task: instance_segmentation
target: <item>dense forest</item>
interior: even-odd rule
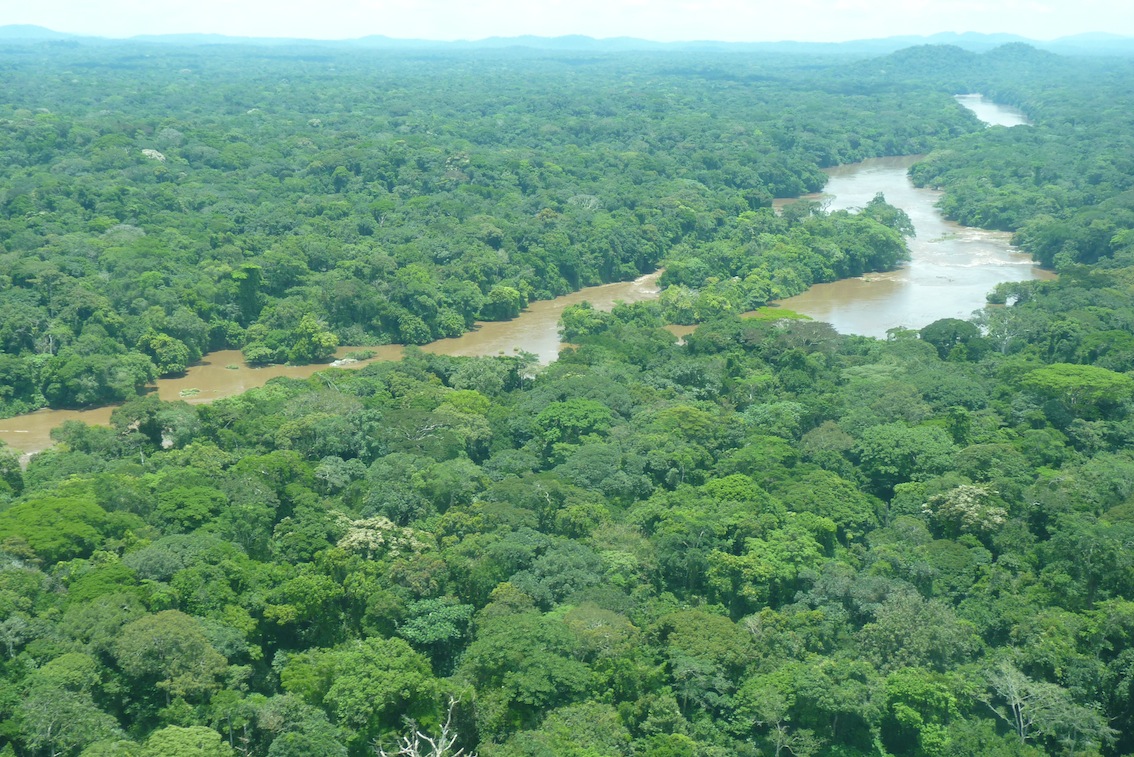
[[[819,282],[894,266],[904,253],[901,240],[875,223],[887,214],[779,219],[768,210],[772,199],[818,190],[826,180],[819,167],[885,154],[924,152],[948,137],[980,130],[980,124],[944,92],[912,87],[855,96],[824,90],[822,78],[750,63],[727,79],[708,62],[681,58],[691,69],[676,69],[670,56],[574,60],[527,56],[428,58],[386,55],[294,56],[212,50],[159,55],[55,47],[7,57],[0,75],[7,96],[0,106],[0,245],[0,416],[42,407],[80,407],[124,400],[158,375],[176,374],[211,350],[242,347],[248,362],[309,362],[327,358],[337,345],[420,344],[464,332],[477,320],[511,319],[530,301],[653,271],[665,257],[687,264],[674,269],[673,320],[689,323],[729,308],[741,312]]]
[[[0,757],[296,757],[475,753],[483,757],[1115,756],[1134,753],[1134,221],[1131,64],[1063,58],[1017,45],[978,55],[940,46],[910,49],[881,59],[824,61],[745,55],[433,55],[61,44],[0,49],[0,405],[3,413],[119,401],[109,428],[68,422],[26,467],[0,446]],[[774,213],[770,200],[821,189],[824,167],[871,156],[924,153],[913,179],[943,189],[942,210],[966,223],[1008,230],[1059,279],[999,286],[982,315],[868,339],[759,306],[817,283],[895,267],[905,256],[910,220],[880,197],[855,214],[804,201]],[[514,357],[454,358],[407,348],[404,360],[286,380],[206,405],[166,402],[139,390],[220,347],[241,348],[250,362],[319,362],[339,344],[423,343],[518,313],[529,301],[665,267],[658,302],[566,310],[561,329],[573,346],[547,367]],[[985,128],[951,96],[978,90],[1026,110],[1031,128]],[[680,341],[665,326],[701,324]]]

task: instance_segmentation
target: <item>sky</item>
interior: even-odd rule
[[[743,41],[840,41],[901,35],[925,35],[943,31],[1006,32],[1040,40],[1087,32],[1104,32],[1134,36],[1134,9],[1130,0],[439,0],[97,0],[0,0],[0,24],[35,24],[64,32],[112,37],[170,33],[215,33],[239,36],[347,39],[374,34],[396,37],[439,40],[478,39],[494,36],[582,34],[600,38],[626,36],[663,41],[702,40]]]

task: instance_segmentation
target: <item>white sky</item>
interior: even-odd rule
[[[38,24],[58,31],[114,37],[142,34],[201,32],[248,36],[347,39],[371,34],[440,40],[477,39],[491,36],[583,34],[596,37],[630,36],[663,41],[686,40],[769,41],[784,40],[835,41],[948,31],[1007,32],[1043,40],[1084,32],[1099,31],[1134,36],[1134,4],[1129,0],[0,0],[0,24]]]

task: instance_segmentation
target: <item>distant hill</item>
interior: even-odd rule
[[[487,50],[520,49],[601,53],[667,51],[741,52],[780,54],[878,56],[921,45],[948,45],[965,51],[980,53],[1015,43],[1025,43],[1037,49],[1068,55],[1115,55],[1134,56],[1134,38],[1099,32],[1070,36],[1050,41],[1035,41],[1017,35],[944,32],[926,36],[908,35],[834,43],[797,41],[755,42],[727,42],[707,40],[660,42],[630,37],[596,38],[582,35],[493,37],[477,40],[444,41],[394,38],[382,35],[372,35],[343,40],[233,36],[203,33],[140,35],[124,40],[114,40],[63,33],[32,25],[0,25],[0,42],[23,43],[64,40],[131,42],[180,46],[237,45],[281,47],[286,46],[312,46],[335,49],[442,50]]]
[[[75,35],[55,31],[42,26],[30,25],[5,25],[0,27],[0,41],[40,41],[49,40],[72,39]]]
[[[181,34],[141,35],[130,37],[127,41],[182,46],[225,45],[286,46],[299,45],[340,45],[345,43],[337,41],[331,42],[298,38],[275,38],[230,36],[219,34],[197,33]]]
[[[1088,33],[1061,38],[1038,46],[1049,51],[1069,55],[1134,55],[1134,38],[1105,33]]]

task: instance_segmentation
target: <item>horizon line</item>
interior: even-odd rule
[[[552,35],[529,33],[506,35],[492,35],[476,38],[459,38],[397,37],[377,32],[354,37],[337,37],[265,36],[219,32],[186,31],[172,32],[146,32],[121,37],[90,33],[62,31],[38,24],[13,23],[0,25],[0,31],[20,29],[41,31],[65,37],[125,42],[165,37],[212,37],[225,39],[328,43],[348,43],[377,38],[398,42],[414,42],[444,44],[475,44],[487,42],[527,39],[542,40],[561,40],[574,38],[596,42],[632,41],[660,45],[686,45],[705,44],[728,45],[776,45],[780,44],[839,45],[900,39],[926,39],[943,36],[992,38],[997,37],[1011,37],[1023,41],[1050,43],[1087,37],[1098,37],[1113,41],[1126,40],[1134,41],[1134,37],[1105,31],[1090,31],[1044,39],[1007,31],[991,32],[945,30],[928,33],[895,34],[881,37],[865,37],[834,41],[809,39],[732,40],[705,38],[695,39],[663,40],[625,35],[599,37],[583,33],[567,33]]]

